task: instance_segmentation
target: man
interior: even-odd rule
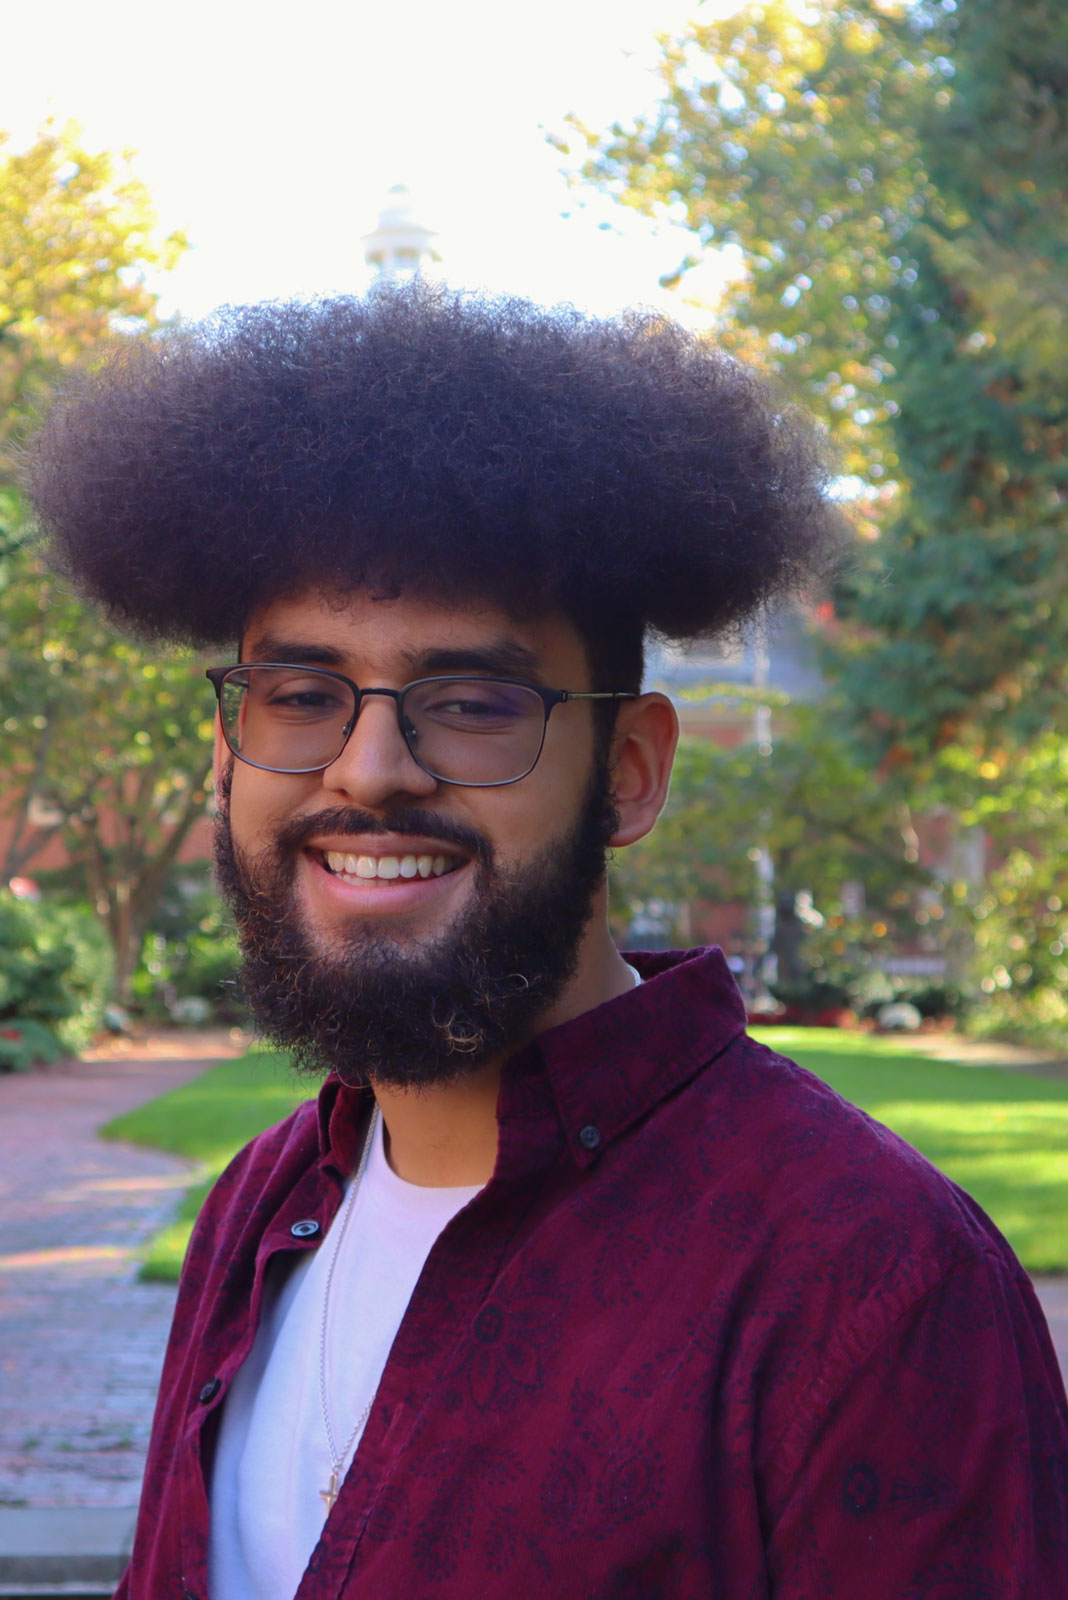
[[[264,1032],[327,1077],[318,1098],[238,1155],[206,1204],[189,1250],[165,1369],[125,1600],[309,1600],[393,1596],[712,1597],[722,1600],[1053,1600],[1068,1593],[1065,1396],[1028,1280],[985,1216],[916,1154],[805,1073],[745,1037],[745,1014],[719,951],[622,958],[607,933],[604,856],[649,832],[665,796],[677,725],[668,700],[641,690],[643,640],[651,630],[679,639],[730,626],[819,564],[832,540],[820,462],[804,424],[779,412],[755,380],[706,345],[649,318],[605,324],[416,287],[357,302],[250,310],[131,350],[60,402],[34,450],[31,484],[56,560],[117,617],[145,631],[238,649],[209,673],[217,695],[218,875],[242,935],[245,991]]]

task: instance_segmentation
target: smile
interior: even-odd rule
[[[453,855],[420,853],[372,855],[364,853],[354,854],[324,849],[321,854],[323,864],[328,872],[343,879],[367,881],[374,880],[383,882],[441,877],[455,870],[463,864],[463,858]]]

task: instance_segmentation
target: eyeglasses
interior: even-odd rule
[[[362,688],[341,674],[320,668],[278,663],[258,663],[208,669],[206,673],[218,696],[222,730],[228,747],[239,760],[263,770],[290,774],[319,772],[330,766],[343,751],[367,695],[385,696],[395,702],[398,726],[408,750],[419,767],[438,781],[470,787],[502,786],[520,781],[533,769],[542,751],[548,717],[557,705],[574,700],[617,700],[635,698],[630,692],[577,692],[544,688],[511,680],[472,676],[426,677],[396,690],[378,687]]]

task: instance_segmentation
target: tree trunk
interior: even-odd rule
[[[5,884],[18,874],[62,826],[61,821],[44,829],[35,828],[28,838],[29,816],[32,803],[39,790],[54,735],[51,707],[45,707],[45,725],[35,752],[33,767],[22,791],[0,874],[0,882]]]
[[[144,835],[157,819],[138,808],[146,808],[149,785],[142,778],[134,809],[125,816],[125,838],[112,849],[105,843],[99,811],[84,812],[73,824],[72,857],[77,854],[96,913],[106,928],[116,961],[112,997],[125,1008],[132,1002],[131,984],[138,967],[142,943],[169,875],[189,833],[201,813],[206,795],[206,774],[189,788],[175,821],[170,824],[161,842],[146,841]],[[168,814],[174,809],[170,800],[163,803]]]

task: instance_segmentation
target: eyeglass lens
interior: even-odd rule
[[[417,682],[403,696],[403,732],[409,750],[422,768],[440,779],[474,785],[510,782],[526,774],[537,760],[544,734],[545,708],[539,693],[525,686],[484,678],[440,678]],[[279,772],[315,771],[329,765],[342,750],[357,708],[353,691],[342,679],[296,667],[257,666],[237,668],[224,679],[220,696],[223,727],[229,746],[248,762]]]

